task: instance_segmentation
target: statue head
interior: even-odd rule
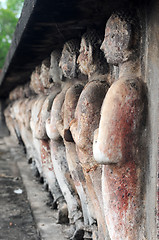
[[[17,87],[13,90],[10,92],[9,96],[9,100],[12,101],[22,98],[28,97],[28,95],[26,95],[26,90],[25,92],[26,85],[28,86],[28,84],[27,84],[25,85],[21,85]],[[31,94],[31,90],[30,89],[27,91],[30,91],[30,96]]]
[[[30,88],[37,94],[38,94],[44,91],[44,88],[41,81],[40,82],[40,77],[41,67],[39,66],[37,66],[34,71],[33,71],[31,75]]]
[[[63,47],[62,54],[59,65],[61,67],[63,74],[66,78],[73,78],[77,77],[78,72],[77,59],[77,58],[79,54],[79,48],[80,44],[78,40],[77,39],[73,39],[66,42]]]
[[[94,30],[89,30],[82,36],[80,50],[80,54],[77,61],[78,62],[80,71],[84,74],[88,76],[97,71],[103,74],[108,72],[108,65],[105,59],[104,60],[104,55],[102,51],[100,50],[100,46],[102,41],[100,37],[96,31]]]
[[[23,88],[23,94],[25,98],[29,98],[32,94],[33,96],[33,93],[29,85],[29,83],[28,83],[24,85]]]
[[[118,12],[111,15],[106,24],[104,41],[103,42],[101,46],[101,49],[104,53],[107,60],[107,62],[112,64],[117,65],[128,60],[129,60],[135,56],[134,53],[138,56],[139,42],[139,22],[137,22],[137,19],[133,18],[127,11],[126,15],[124,12]]]
[[[48,89],[52,87],[53,83],[50,83],[49,78],[50,80],[49,76],[50,62],[50,58],[46,58],[48,59],[43,60],[41,65],[40,80],[41,81],[44,88],[44,89]]]
[[[51,54],[50,70],[49,71],[49,81],[55,83],[60,83],[62,80],[62,71],[60,67],[59,68],[59,63],[61,55],[61,51],[59,50],[54,50]]]

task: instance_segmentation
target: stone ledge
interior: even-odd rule
[[[35,177],[33,175],[32,171],[30,167],[27,163],[27,159],[26,159],[24,154],[23,153],[22,148],[15,143],[15,139],[11,137],[5,137],[3,141],[1,138],[2,143],[4,140],[18,166],[23,183],[25,187],[27,193],[27,197],[29,201],[32,212],[36,225],[39,236],[44,240],[64,240],[69,239],[65,237],[65,232],[69,232],[69,226],[67,225],[61,225],[56,223],[57,219],[57,210],[53,210],[49,208],[50,207],[45,204],[48,200],[47,193],[43,188],[41,184],[39,184]]]

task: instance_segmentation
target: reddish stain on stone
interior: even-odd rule
[[[142,207],[142,181],[143,173],[141,168],[142,164],[142,159],[140,155],[140,149],[139,145],[140,137],[144,117],[144,90],[142,82],[136,78],[135,80],[123,81],[119,81],[114,84],[112,92],[108,94],[108,98],[105,102],[105,107],[111,106],[112,109],[108,109],[108,115],[105,111],[105,119],[107,134],[106,132],[104,145],[99,146],[103,151],[107,159],[106,163],[111,165],[103,166],[103,188],[105,211],[105,215],[110,233],[111,240],[120,240],[127,239],[131,240],[138,239],[138,233],[142,219],[141,215]]]
[[[41,146],[41,155],[42,165],[45,166],[43,165],[47,166],[47,167],[49,171],[53,171],[54,170],[53,165],[51,159],[50,146],[48,141],[44,140],[40,140]]]
[[[137,233],[137,229],[139,222],[140,205],[142,204],[140,196],[140,187],[141,183],[138,168],[133,160],[126,163],[122,167],[110,166],[104,166],[104,174],[103,178],[104,184],[104,192],[108,193],[107,199],[104,200],[106,205],[107,212],[106,217],[108,224],[112,225],[113,227],[111,231],[112,239],[116,240],[127,239],[128,236],[130,237],[128,239],[136,239]],[[111,173],[113,170],[113,174]]]

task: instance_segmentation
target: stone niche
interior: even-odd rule
[[[144,1],[107,1],[81,0],[77,2],[73,1],[30,1],[26,0],[13,40],[8,56],[0,77],[0,127],[4,121],[4,114],[6,123],[12,137],[18,138],[24,143],[28,160],[33,162],[35,170],[44,179],[44,183],[51,191],[54,201],[54,205],[58,206],[58,220],[61,224],[69,222],[72,239],[115,240],[156,240],[159,236],[158,224],[159,208],[158,177],[159,173],[158,142],[158,118],[159,108],[158,104],[159,48],[159,0]],[[115,107],[125,106],[122,115]],[[129,99],[128,103],[123,103],[123,99]],[[111,130],[113,123],[116,129]],[[112,109],[119,113],[115,115]],[[32,138],[32,144],[27,140]],[[138,19],[134,24],[133,19]],[[139,177],[144,182],[138,181]],[[131,120],[132,111],[134,114]],[[5,131],[2,135],[7,135]],[[94,32],[98,32],[97,36]]]

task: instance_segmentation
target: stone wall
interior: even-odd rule
[[[157,164],[158,154],[158,130],[159,108],[158,106],[159,100],[158,96],[159,92],[159,36],[159,28],[158,30],[159,22],[159,18],[158,14],[159,8],[159,1],[153,1],[148,4],[147,8],[146,25],[146,31],[145,54],[145,79],[147,82],[148,87],[149,105],[149,130],[148,128],[149,134],[149,140],[148,144],[149,152],[148,170],[147,179],[147,219],[148,235],[148,239],[154,239],[154,240],[159,238],[158,221],[158,216],[159,212],[158,207],[158,188],[157,181],[158,171],[158,167],[159,161]]]

